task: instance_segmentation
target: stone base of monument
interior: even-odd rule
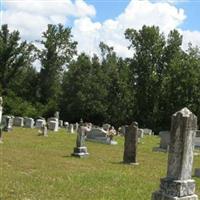
[[[153,147],[152,151],[155,152],[164,152],[164,153],[168,152],[168,149],[166,149],[158,147]]]
[[[161,180],[160,187],[160,191],[154,192],[152,196],[152,200],[198,200],[198,196],[194,194],[195,190],[195,181],[193,180],[173,180],[168,178],[164,178],[162,179]]]
[[[136,166],[140,164],[136,162],[137,163],[131,162],[123,162],[125,161],[121,162],[124,164]]]
[[[96,142],[99,143],[113,145],[117,145],[118,144],[117,141],[111,140],[109,138],[105,137],[106,138],[101,137],[98,137],[94,138],[86,138],[86,141]]]
[[[195,177],[199,177],[200,179],[200,168],[196,168],[195,171]]]
[[[74,151],[71,155],[73,156],[80,157],[84,157],[89,155],[89,153],[87,151],[87,147],[76,147],[75,146]]]
[[[152,195],[152,200],[198,200],[198,196],[194,194],[194,195],[187,196],[183,197],[175,197],[168,195],[161,193],[163,192],[157,191],[159,192],[154,192]]]

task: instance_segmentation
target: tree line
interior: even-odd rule
[[[21,39],[19,31],[9,31],[8,25],[2,25],[0,32],[0,92],[4,99],[4,114],[12,114],[12,115],[36,117],[41,116],[48,117],[53,115],[56,110],[60,111],[60,117],[65,120],[71,122],[79,121],[81,118],[85,121],[91,122],[99,125],[106,122],[110,123],[117,127],[124,124],[128,124],[134,120],[138,122],[140,127],[147,127],[157,131],[170,128],[170,116],[176,111],[184,107],[188,107],[200,118],[200,51],[198,47],[193,47],[190,43],[187,50],[182,50],[182,37],[177,30],[172,30],[167,37],[155,26],[143,26],[140,30],[128,29],[125,32],[125,37],[129,42],[129,48],[132,53],[132,58],[123,58],[117,55],[114,49],[103,42],[99,44],[101,55],[96,55],[90,56],[85,53],[77,54],[77,42],[73,40],[71,29],[60,24],[58,25],[49,25],[46,31],[42,34],[42,38],[40,42],[43,48],[37,48],[34,44]],[[42,69],[38,72],[34,66],[34,61],[39,61]]]

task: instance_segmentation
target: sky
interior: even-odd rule
[[[91,56],[95,53],[99,54],[98,44],[102,41],[111,46],[113,46],[118,55],[124,57],[129,57],[133,54],[128,50],[129,42],[124,38],[124,33],[127,28],[133,28],[138,30],[144,25],[154,25],[159,26],[161,31],[167,36],[170,30],[177,29],[183,36],[183,43],[182,47],[186,50],[189,42],[200,47],[200,0],[84,0],[5,0],[1,0],[1,16],[0,20],[1,24],[8,24],[10,30],[19,30],[21,34],[22,39],[30,41],[34,43],[41,48],[35,41],[41,39],[41,33],[46,30],[48,24],[56,24],[61,23],[67,26],[71,27],[74,40],[78,41],[78,52],[80,53],[84,51]]]

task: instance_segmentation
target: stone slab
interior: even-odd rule
[[[181,197],[192,195],[195,193],[195,181],[193,180],[172,180],[168,178],[162,178],[160,184],[160,191],[167,195]]]
[[[155,191],[152,195],[152,200],[198,200],[198,196],[194,194],[194,195],[187,196],[183,197],[175,197],[168,195],[161,193],[163,192],[158,191],[156,193]]]

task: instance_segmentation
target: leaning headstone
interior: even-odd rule
[[[35,127],[41,129],[39,128],[43,127],[44,123],[45,125],[46,123],[45,119],[37,119],[36,122]]]
[[[123,162],[129,164],[133,164],[137,165],[138,164],[137,161],[136,156],[137,158],[137,145],[138,141],[137,137],[138,128],[138,124],[137,122],[133,122],[130,126],[127,127],[125,135],[124,150]]]
[[[29,118],[25,117],[24,120],[24,127],[27,128],[34,128],[34,119],[33,118]]]
[[[197,127],[197,118],[191,111],[186,108],[184,108],[173,115],[172,116],[170,136],[170,145],[169,149],[168,162],[167,177],[162,179],[160,185],[160,190],[153,193],[152,196],[152,200],[198,200],[198,195],[194,194],[195,190],[195,181],[191,178],[192,173],[193,157],[193,148],[194,150],[193,141],[196,133]]]
[[[24,118],[22,117],[15,117],[14,120],[14,126],[16,126],[23,127],[24,125]]]
[[[80,126],[77,133],[76,146],[74,149],[74,153],[73,151],[72,156],[83,157],[87,156],[88,155],[87,148],[85,145],[85,134],[86,128],[82,126]]]
[[[2,108],[3,103],[3,99],[4,98],[0,97],[0,125],[2,121],[2,119],[3,107]]]

